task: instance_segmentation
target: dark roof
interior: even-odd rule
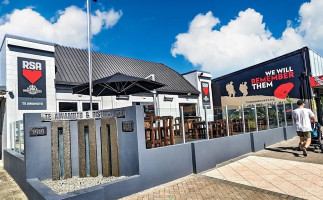
[[[163,87],[156,90],[160,92],[175,93],[186,94],[184,93],[199,94],[199,91],[193,86],[180,74],[167,66],[163,64],[146,61],[124,57],[101,53],[96,52],[92,52],[93,80],[95,80],[109,76],[119,72],[131,76],[144,78],[154,73],[156,81],[166,85]],[[87,51],[79,49],[56,45],[55,48],[55,55],[56,77],[56,84],[69,85],[76,85],[88,82],[88,56]]]

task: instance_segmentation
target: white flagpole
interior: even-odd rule
[[[90,109],[92,112],[93,107],[92,106],[92,67],[91,50],[91,27],[90,10],[90,0],[87,0],[87,15],[88,35],[88,61],[89,67],[89,85],[90,103]]]

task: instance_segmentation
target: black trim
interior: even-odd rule
[[[10,51],[12,51],[22,53],[37,55],[49,57],[54,57],[54,52],[53,52],[42,50],[30,48],[18,46],[16,45],[8,44],[8,47]]]
[[[9,38],[21,40],[35,43],[42,44],[46,45],[55,46],[56,44],[48,42],[37,40],[23,37],[14,35],[6,34],[5,35],[1,44],[1,48],[0,49],[2,49],[4,42],[7,38]]]

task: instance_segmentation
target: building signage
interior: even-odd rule
[[[213,102],[216,106],[225,105],[238,105],[265,104],[277,102],[278,103],[283,102],[290,103],[302,98],[303,87],[302,74],[304,71],[304,61],[301,54],[295,54],[286,56],[280,59],[277,59],[260,64],[257,65],[249,69],[248,68],[231,74],[224,77],[213,82],[214,88],[218,88],[218,92],[213,93],[214,97],[221,94],[221,102]]]
[[[202,96],[203,107],[205,105],[210,105],[210,94],[209,83],[207,82],[203,82],[202,80],[201,84]]]
[[[134,122],[132,121],[122,121],[122,131],[125,132],[133,132],[134,130]]]
[[[322,86],[323,84],[323,76],[318,76],[320,77],[310,77],[310,79],[311,87]]]
[[[39,60],[26,58],[18,57],[17,63],[18,69],[18,110],[47,110],[46,99],[46,65],[44,60]]]
[[[47,127],[31,127],[29,132],[29,136],[31,137],[38,136],[43,136],[47,135]]]
[[[125,116],[125,109],[111,109],[109,110],[99,110],[95,111],[77,112],[68,112],[48,113],[41,113],[41,119],[44,123],[45,122],[60,120],[72,120],[91,119],[111,118],[115,117],[120,118],[124,118]]]

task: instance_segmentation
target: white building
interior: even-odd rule
[[[23,113],[58,112],[62,112],[85,111],[89,110],[89,96],[72,94],[72,87],[88,81],[88,74],[87,51],[73,48],[66,47],[46,42],[29,39],[10,35],[6,35],[0,47],[0,140],[1,150],[8,148],[13,148],[17,144],[13,135],[16,132],[22,132],[22,123],[16,123],[23,119]],[[118,72],[128,75],[143,78],[154,76],[156,81],[167,85],[156,90],[157,95],[158,115],[162,116],[167,115],[179,116],[179,106],[184,106],[184,115],[195,115],[204,117],[204,105],[209,105],[208,110],[208,119],[213,120],[211,81],[211,75],[206,72],[193,71],[182,75],[163,64],[100,53],[92,52],[93,66],[93,80],[113,75]],[[149,92],[148,93],[118,97],[93,97],[93,109],[106,109],[130,106],[133,105],[143,105],[147,115],[154,112],[153,101],[153,94]]]

